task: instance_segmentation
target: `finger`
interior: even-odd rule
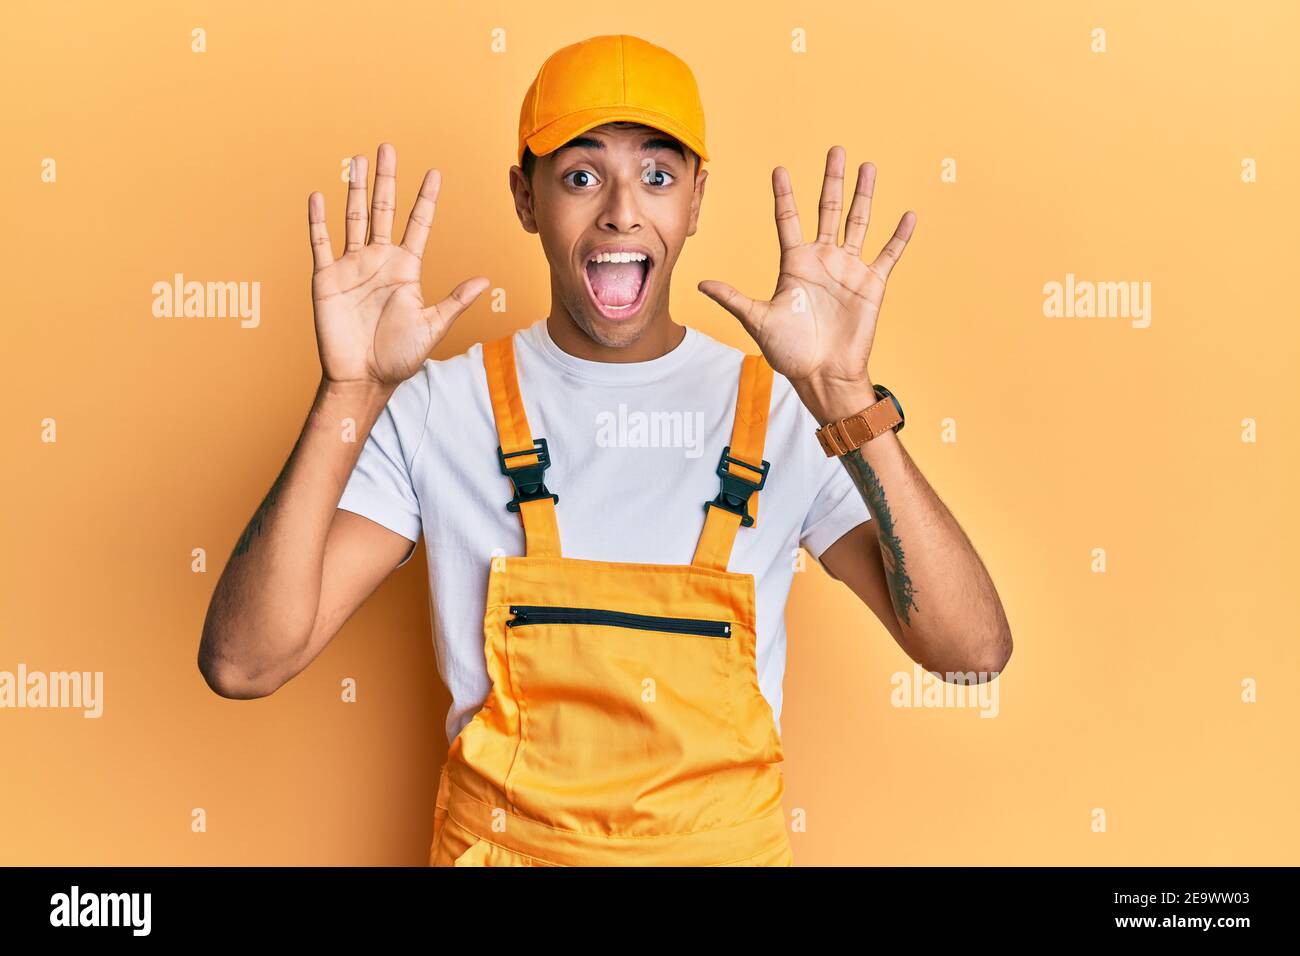
[[[860,256],[862,247],[869,224],[872,198],[877,170],[871,162],[860,165],[855,191],[846,222],[843,247],[855,257]]]
[[[345,254],[360,248],[365,244],[367,225],[366,196],[367,170],[365,157],[359,154],[353,157],[350,171],[346,209],[346,231]]]
[[[779,241],[782,252],[799,246],[803,242],[801,228],[788,171],[783,167],[778,166],[773,171],[772,180],[775,208],[775,218]]]
[[[841,213],[843,206],[843,177],[845,165],[845,152],[841,146],[833,146],[828,152],[826,162],[822,190],[819,202],[819,214],[817,243],[832,244],[838,243]]]
[[[479,276],[466,280],[457,286],[446,298],[422,311],[422,316],[430,325],[434,333],[435,340],[441,336],[458,316],[486,289],[490,286],[490,281],[485,277]]]
[[[890,272],[901,256],[913,232],[916,219],[914,212],[909,211],[904,214],[894,234],[874,261],[868,267],[879,276],[882,281],[886,280]]]
[[[441,184],[441,174],[437,169],[431,169],[426,172],[419,194],[410,214],[401,245],[418,258],[422,256],[434,217]]]
[[[327,229],[325,214],[325,200],[321,192],[312,192],[309,196],[309,235],[313,257],[313,273],[319,272],[332,264],[333,260],[331,244]]]
[[[394,217],[396,188],[396,151],[392,144],[382,143],[378,149],[373,197],[371,206],[370,227],[370,242],[378,244],[390,244]]]
[[[754,301],[750,299],[726,283],[714,280],[706,280],[699,282],[697,289],[712,299],[737,318],[751,335],[756,337],[759,318],[758,309]]]

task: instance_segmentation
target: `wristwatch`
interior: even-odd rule
[[[816,435],[827,457],[841,456],[861,446],[888,430],[901,431],[904,423],[903,411],[897,398],[884,386],[875,383],[874,390],[879,400],[859,413],[822,426],[816,431]]]

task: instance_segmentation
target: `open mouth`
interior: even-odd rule
[[[589,294],[595,306],[605,318],[617,320],[629,318],[637,313],[644,301],[649,285],[649,276],[654,266],[653,260],[646,254],[638,252],[599,253],[590,257],[585,265],[584,274]]]

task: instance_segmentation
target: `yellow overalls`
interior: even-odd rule
[[[762,459],[773,372],[760,354],[743,359],[732,436],[718,467],[723,490],[706,505],[702,532],[691,565],[596,561],[561,556],[554,495],[541,480],[550,460],[545,440],[533,441],[519,390],[511,335],[484,345],[484,361],[499,439],[498,460],[516,492],[506,507],[521,514],[527,555],[494,559],[489,575],[484,624],[486,665],[493,685],[482,707],[454,738],[440,776],[429,861],[432,866],[638,866],[793,865],[784,814],[783,749],[771,709],[757,683],[754,576],[726,571],[738,527],[751,525],[769,464]]]

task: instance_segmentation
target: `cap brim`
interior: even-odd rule
[[[670,117],[654,111],[625,106],[596,107],[565,115],[542,128],[526,139],[526,145],[537,156],[548,154],[582,133],[609,122],[626,121],[641,123],[669,134],[698,154],[702,163],[709,158],[703,143],[692,133]]]

